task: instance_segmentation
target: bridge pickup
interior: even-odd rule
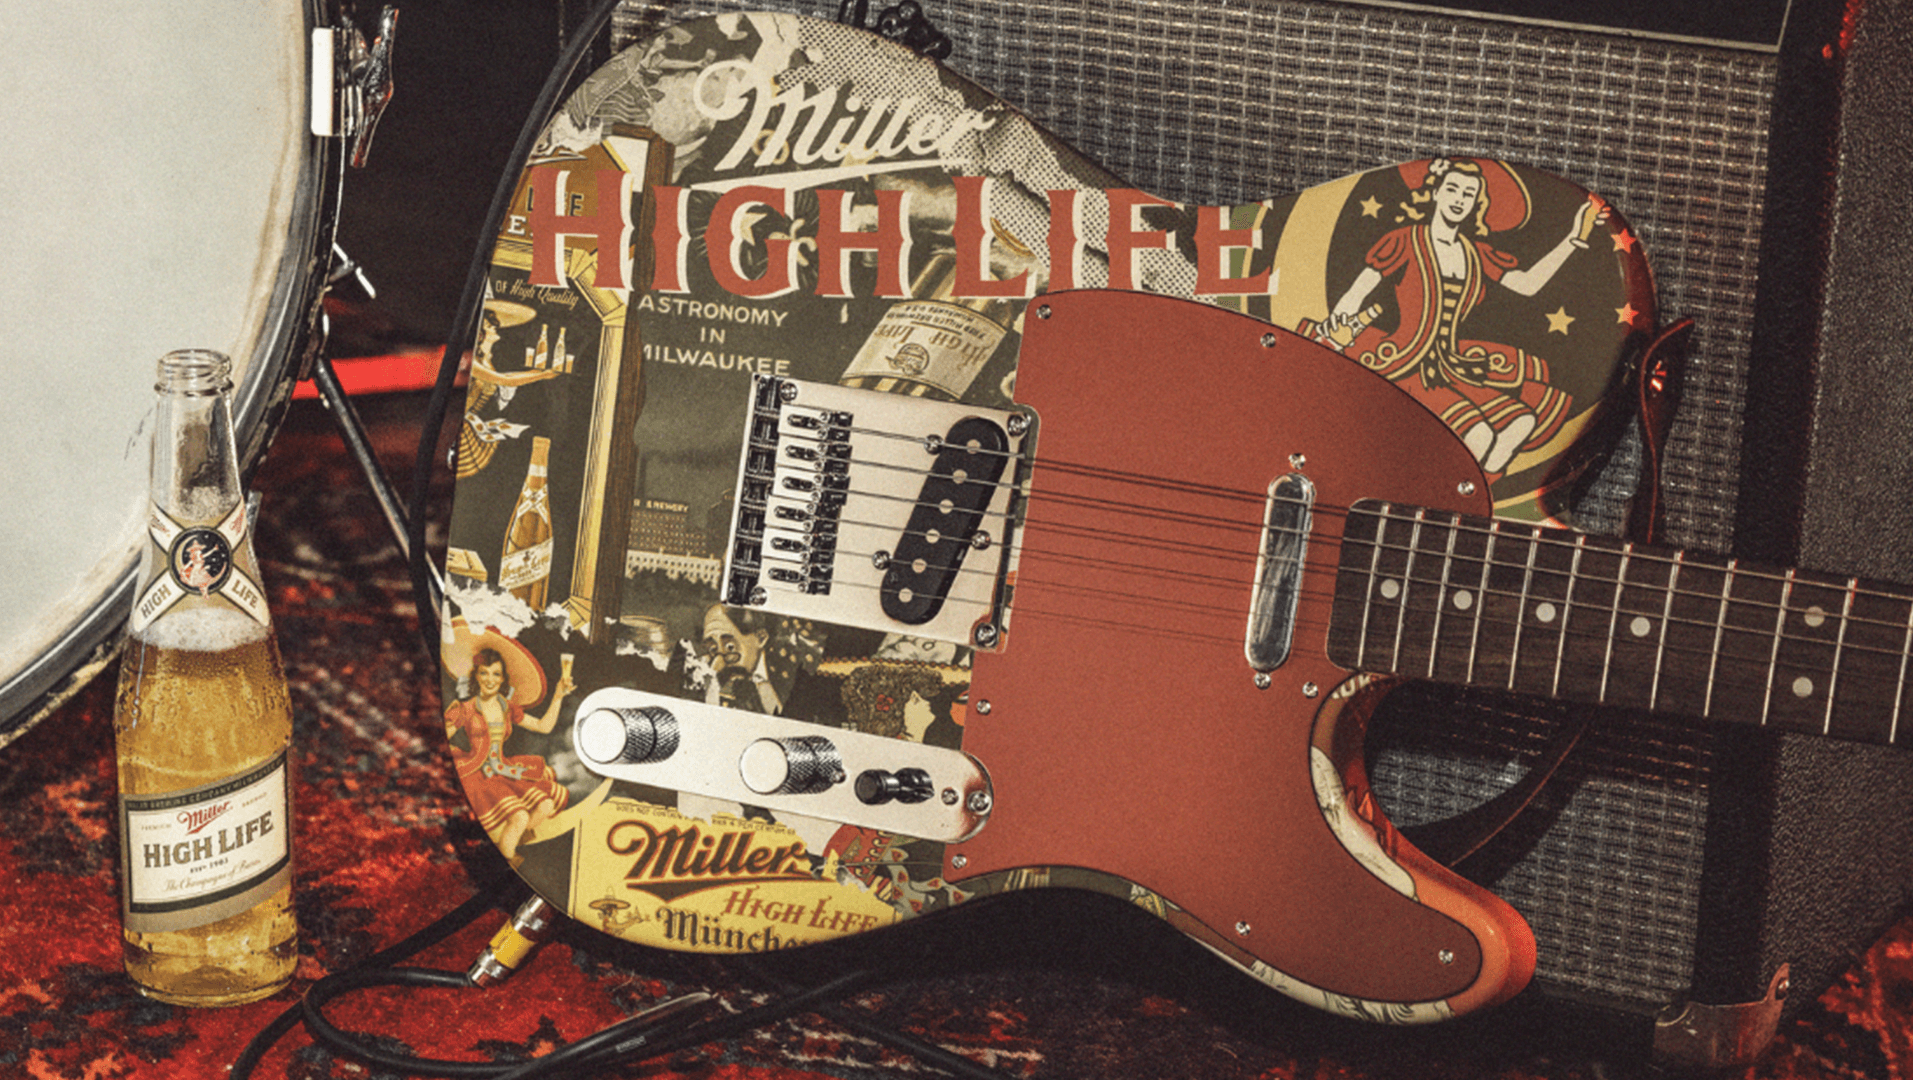
[[[881,601],[884,612],[905,625],[919,626],[930,621],[940,610],[972,546],[987,548],[994,540],[981,524],[1008,461],[1009,436],[1002,426],[982,417],[965,417],[934,445],[932,466],[903,531],[889,555],[882,584]]]
[[[760,375],[752,381],[723,581],[724,602],[795,617],[986,648],[999,647],[1006,618],[1014,534],[1033,445],[1033,421],[1023,413]]]
[[[1314,486],[1300,474],[1288,474],[1276,479],[1269,487],[1245,641],[1245,656],[1252,670],[1269,672],[1286,662],[1292,646],[1295,616],[1312,517]]]

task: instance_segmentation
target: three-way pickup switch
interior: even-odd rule
[[[893,801],[909,804],[925,802],[934,794],[934,785],[928,773],[918,768],[903,768],[893,773],[878,769],[865,770],[856,778],[854,791],[858,799],[868,805],[880,805]]]

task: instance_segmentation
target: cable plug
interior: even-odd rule
[[[485,987],[502,982],[512,974],[537,945],[550,937],[555,927],[558,911],[541,897],[534,895],[520,906],[513,915],[498,931],[479,955],[466,977],[474,986]]]

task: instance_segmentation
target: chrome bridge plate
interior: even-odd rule
[[[821,622],[892,632],[987,649],[999,646],[1007,613],[1007,588],[1034,424],[1026,413],[759,375],[753,380],[723,578],[725,603]]]

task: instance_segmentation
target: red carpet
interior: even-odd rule
[[[296,706],[298,904],[302,963],[294,988],[263,1004],[202,1013],[142,999],[120,975],[109,675],[3,751],[0,796],[0,1076],[68,1080],[220,1078],[251,1037],[320,976],[346,968],[418,929],[504,875],[502,862],[471,821],[444,758],[436,677],[422,654],[406,569],[319,407],[299,404],[258,481],[265,498],[259,540]],[[1150,919],[1092,901],[1053,900],[960,914],[916,934],[783,958],[761,972],[727,961],[650,952],[571,926],[504,985],[487,990],[372,989],[343,998],[329,1012],[341,1027],[375,1033],[390,1050],[467,1061],[517,1062],[540,1056],[678,992],[714,992],[722,1014],[775,998],[773,978],[811,985],[853,965],[876,964],[896,978],[841,1005],[1013,1077],[1499,1078],[1503,1080],[1592,1080],[1636,1072],[1624,1051],[1510,1015],[1433,1030],[1385,1030],[1322,1019],[1259,989]],[[1782,1026],[1779,1038],[1756,1065],[1728,1075],[1751,1078],[1913,1078],[1913,920],[1906,920],[1860,958],[1848,976]],[[616,1076],[782,1079],[938,1075],[932,1067],[813,1014],[612,1074]],[[400,1076],[335,1054],[297,1029],[268,1054],[255,1076],[306,1080]],[[406,477],[420,402],[409,395],[365,403],[391,470]],[[410,962],[463,972],[504,915],[498,909]]]

